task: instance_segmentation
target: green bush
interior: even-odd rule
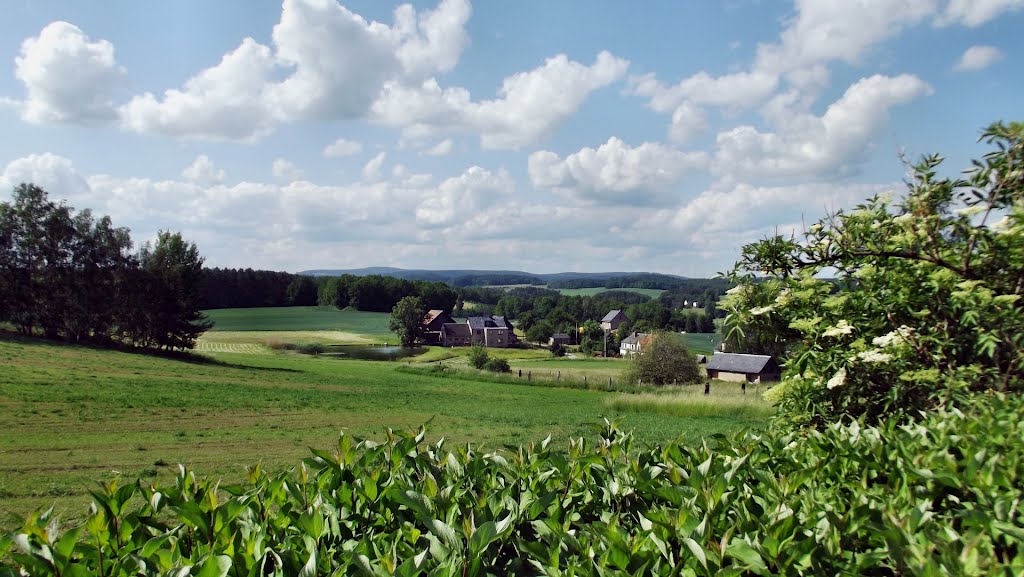
[[[727,311],[728,341],[749,347],[736,352],[759,352],[750,348],[767,347],[787,355],[784,379],[788,382],[781,404],[795,423],[820,427],[838,420],[863,417],[870,424],[892,415],[912,417],[939,406],[970,405],[972,394],[982,391],[1024,392],[1024,185],[1024,124],[991,125],[981,139],[995,147],[960,178],[937,177],[942,158],[931,155],[912,168],[907,192],[897,200],[878,195],[850,211],[840,211],[809,227],[800,240],[778,236],[745,247],[732,277],[738,284],[719,305]],[[838,275],[834,284],[817,277],[833,270]]]
[[[50,510],[31,516],[20,530],[0,539],[0,575],[183,574],[244,575],[346,575],[625,574],[636,575],[1020,575],[1024,570],[1024,524],[1020,496],[1024,473],[1024,400],[994,395],[980,400],[971,414],[943,408],[916,422],[889,420],[877,427],[851,422],[803,432],[749,434],[731,439],[716,438],[692,447],[677,442],[640,449],[632,447],[632,437],[610,422],[593,445],[578,438],[557,449],[548,440],[509,452],[478,452],[469,447],[426,442],[423,429],[416,434],[390,433],[383,444],[342,435],[332,451],[315,451],[298,469],[271,476],[254,466],[244,484],[227,486],[199,478],[182,466],[172,486],[106,483],[93,493],[95,506],[83,525],[60,532]]]
[[[325,352],[326,350],[325,346],[321,344],[317,343],[307,343],[299,346],[297,350],[301,353],[306,354],[312,355],[316,356]]]
[[[549,351],[550,351],[553,357],[560,358],[566,356],[566,350],[564,346],[560,343],[555,343],[549,347]]]
[[[467,356],[468,361],[471,366],[477,369],[483,369],[488,361],[489,357],[487,350],[483,345],[473,345],[471,348]]]
[[[507,373],[512,371],[507,360],[502,358],[489,358],[483,367],[489,371],[499,373]]]

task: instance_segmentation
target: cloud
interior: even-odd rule
[[[939,26],[946,26],[957,23],[970,27],[977,27],[990,21],[1003,13],[1018,10],[1024,7],[1024,0],[951,0],[945,9],[935,22]]]
[[[715,172],[729,180],[757,178],[835,178],[850,174],[867,153],[874,137],[887,120],[889,108],[931,93],[932,89],[923,81],[913,75],[887,76],[875,75],[856,82],[819,117],[804,113],[791,113],[787,123],[776,132],[762,132],[749,125],[742,125],[718,134],[714,165]]]
[[[1004,57],[1004,53],[994,46],[982,45],[975,45],[968,48],[962,55],[958,61],[954,66],[954,70],[959,71],[975,71],[984,69]]]
[[[128,130],[143,133],[155,133],[212,140],[254,140],[271,132],[283,115],[269,104],[267,80],[273,72],[275,64],[270,49],[247,37],[238,48],[224,56],[218,65],[207,69],[187,81],[182,90],[168,89],[161,100],[149,93],[134,97],[120,109],[122,125]]]
[[[409,136],[424,138],[437,131],[467,131],[479,133],[482,147],[488,149],[517,149],[536,142],[550,134],[555,128],[578,111],[589,94],[622,78],[629,66],[629,62],[604,51],[598,54],[593,64],[588,66],[569,59],[563,53],[548,59],[544,64],[532,70],[505,77],[496,99],[473,101],[469,92],[460,87],[442,89],[434,77],[417,86],[389,81],[371,110],[371,118],[383,124],[404,127]]]
[[[354,155],[362,152],[363,148],[362,143],[355,141],[347,140],[343,138],[339,138],[333,143],[323,149],[323,156],[331,158],[335,158]]]
[[[271,169],[273,176],[279,179],[290,182],[299,180],[303,178],[304,172],[293,163],[283,158],[277,158],[273,161]]]
[[[364,181],[371,182],[379,180],[381,176],[381,171],[383,164],[386,159],[386,152],[380,152],[367,162],[362,169],[362,176]]]
[[[425,195],[418,205],[415,212],[416,223],[422,227],[430,228],[450,226],[487,210],[498,199],[514,191],[514,181],[504,169],[493,172],[474,165],[467,169],[462,175],[446,179],[434,190]]]
[[[602,203],[623,203],[649,205],[662,203],[672,198],[672,193],[685,175],[707,166],[708,158],[703,152],[685,153],[657,143],[646,142],[632,148],[620,139],[613,137],[597,148],[584,148],[563,159],[551,151],[539,151],[530,155],[528,162],[529,174],[534,187],[567,191],[580,200]]]
[[[111,97],[127,73],[115,60],[113,44],[105,40],[92,41],[77,27],[61,20],[47,24],[37,37],[29,38],[22,43],[20,55],[15,58],[15,75],[25,85],[26,97],[24,101],[11,101],[20,111],[22,119],[33,124],[48,123],[89,124],[109,122],[117,116]]]
[[[333,0],[284,0],[280,20],[273,30],[271,47],[247,38],[234,50],[224,55],[220,62],[189,79],[182,88],[166,90],[160,98],[149,92],[135,97],[120,109],[123,126],[139,133],[156,133],[200,139],[254,141],[272,132],[279,124],[304,119],[343,119],[363,117],[386,81],[422,81],[428,74],[453,68],[468,41],[463,29],[471,11],[466,0],[443,0],[436,9],[417,14],[413,7],[404,5],[396,9],[394,27],[367,20]]]
[[[448,138],[439,142],[435,145],[424,151],[423,154],[429,156],[446,156],[452,152],[454,143],[452,139]]]
[[[9,162],[0,175],[0,189],[8,193],[21,183],[34,183],[48,192],[51,200],[59,201],[65,199],[73,204],[87,195],[90,189],[86,181],[77,171],[69,159],[47,152],[40,154],[32,154]],[[88,208],[86,205],[78,208]]]
[[[191,164],[182,171],[182,176],[188,180],[204,184],[211,184],[223,182],[226,175],[224,170],[216,168],[213,162],[205,155],[199,155]]]
[[[704,133],[708,127],[706,116],[704,112],[701,108],[689,101],[684,101],[673,112],[671,124],[669,130],[669,139],[677,143],[685,143]]]

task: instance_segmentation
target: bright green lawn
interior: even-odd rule
[[[688,333],[683,335],[686,341],[687,346],[692,353],[699,354],[711,355],[721,342],[721,335],[718,333]]]
[[[394,335],[387,327],[389,317],[388,313],[379,313],[359,311],[348,308],[342,310],[326,307],[266,307],[261,308],[218,309],[203,311],[215,324],[211,332],[222,331],[314,331],[331,330],[363,335],[385,339]]]
[[[653,443],[681,435],[689,439],[763,423],[763,419],[736,418],[728,412],[702,417],[681,417],[612,409],[610,393],[502,384],[400,373],[397,363],[338,360],[277,353],[213,355],[217,362],[190,361],[32,341],[0,333],[0,511],[0,530],[14,526],[10,516],[55,503],[64,515],[73,518],[87,505],[87,490],[94,481],[143,476],[166,482],[177,462],[191,464],[199,473],[238,481],[245,465],[261,461],[271,470],[296,465],[310,447],[330,447],[343,427],[358,435],[380,437],[383,427],[412,428],[430,420],[429,435],[494,447],[539,440],[550,433],[560,445],[571,435],[585,435],[602,417],[623,414],[623,426],[635,429],[640,440]]]

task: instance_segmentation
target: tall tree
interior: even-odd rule
[[[152,345],[168,349],[193,349],[196,338],[211,327],[212,323],[201,314],[199,284],[204,260],[200,255],[195,244],[184,240],[180,233],[160,231],[155,243],[145,243],[138,256],[149,304],[150,317],[147,330]]]
[[[392,310],[388,325],[390,330],[396,333],[402,346],[407,347],[414,346],[423,333],[423,326],[422,322],[427,310],[423,302],[419,297],[407,296],[398,301]]]
[[[641,353],[632,357],[625,374],[627,381],[649,384],[663,385],[676,383],[681,384],[698,383],[701,379],[701,374],[695,357],[688,349],[682,336],[672,333],[655,333]]]

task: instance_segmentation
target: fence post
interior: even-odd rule
[[[608,378],[608,387],[610,388],[612,384],[612,379],[610,375]]]
[[[560,380],[560,371],[559,369],[556,373],[556,380]]]
[[[527,376],[528,381],[532,380],[532,371],[528,371]]]
[[[746,392],[747,383],[745,379],[742,384],[742,392],[745,396]]]
[[[709,395],[710,391],[710,379],[708,379],[705,383],[704,393],[705,395]]]

